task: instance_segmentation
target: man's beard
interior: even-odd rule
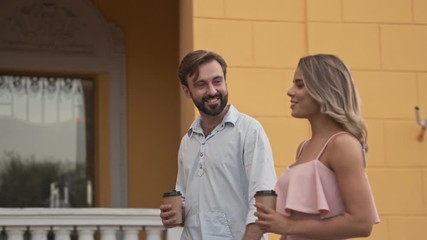
[[[196,101],[193,97],[193,101],[195,105],[198,109],[201,112],[209,116],[216,116],[220,114],[228,104],[228,95],[227,93],[224,97],[222,94],[217,94],[213,96],[203,97],[201,101]],[[207,100],[212,98],[219,98],[221,102],[212,108],[206,104]]]

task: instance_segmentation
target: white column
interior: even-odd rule
[[[70,234],[71,236],[71,230],[72,232],[73,228],[72,226],[57,226],[53,227],[53,228],[55,240],[69,240],[71,239]]]
[[[145,227],[146,237],[147,240],[161,240],[161,236],[163,231],[164,231],[164,227]]]
[[[124,240],[139,240],[139,233],[142,229],[142,227],[122,227],[124,234]]]
[[[30,226],[29,228],[31,235],[31,240],[47,240],[47,236],[48,232],[50,229],[50,227],[46,226]]]
[[[101,226],[100,229],[101,240],[116,240],[116,236],[117,232],[120,228],[119,226]]]
[[[97,229],[97,227],[95,226],[79,226],[75,229],[77,229],[78,239],[81,240],[94,240],[94,233]]]
[[[20,227],[5,227],[5,229],[7,236],[7,240],[23,240],[23,236],[25,231],[27,228],[22,226]]]

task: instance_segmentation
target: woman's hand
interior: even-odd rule
[[[257,219],[255,223],[256,224],[264,231],[266,232],[270,232],[283,235],[286,235],[287,231],[287,225],[286,227],[288,221],[287,217],[286,217],[272,209],[272,208],[265,206],[264,205],[260,203],[256,203],[255,206],[257,210],[254,215],[259,218]]]

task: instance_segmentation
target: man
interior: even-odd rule
[[[257,120],[237,111],[235,107],[228,104],[228,93],[226,81],[226,63],[222,57],[215,53],[202,50],[198,50],[189,53],[182,59],[178,73],[182,89],[187,97],[192,99],[200,114],[182,139],[178,154],[178,170],[176,190],[182,192],[185,200],[185,221],[182,236],[182,240],[253,239],[265,239],[262,230],[254,223],[256,219],[254,215],[255,207],[254,195],[256,191],[274,189],[276,177],[270,144],[262,127]],[[176,227],[175,211],[171,210],[171,205],[163,204],[160,208],[162,221],[165,227]]]

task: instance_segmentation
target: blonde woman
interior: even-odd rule
[[[346,239],[360,237],[366,237],[370,235],[374,224],[380,222],[365,170],[366,168],[367,131],[361,115],[359,98],[348,69],[342,61],[334,55],[319,54],[301,58],[295,73],[292,87],[288,90],[287,94],[290,98],[292,116],[296,118],[308,119],[311,127],[311,138],[302,142],[297,149],[296,160],[292,165],[288,166],[276,184],[276,191],[278,195],[276,211],[261,204],[256,204],[257,210],[255,214],[259,219],[255,223],[265,231],[283,235],[282,239],[292,240],[327,239]]]

